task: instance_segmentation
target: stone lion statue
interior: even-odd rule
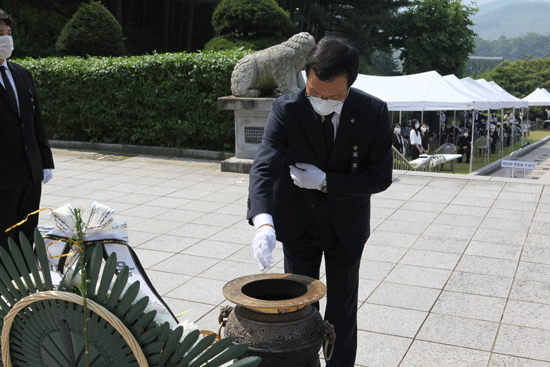
[[[293,36],[288,40],[282,43],[246,56],[241,59],[236,65],[232,74],[231,81],[232,95],[239,97],[258,97],[262,95],[270,95],[275,94],[277,87],[282,94],[294,93],[305,87],[305,82],[301,74],[305,66],[305,61],[306,57],[310,51],[315,45],[315,38],[306,32],[302,32]]]

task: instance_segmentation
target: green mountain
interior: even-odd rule
[[[544,1],[526,1],[518,2],[518,0],[501,0],[479,6],[479,12],[472,19],[474,22],[473,30],[482,38],[486,40],[494,40],[499,38],[503,35],[508,38],[522,36],[530,32],[532,32],[542,35],[550,35],[550,2]]]

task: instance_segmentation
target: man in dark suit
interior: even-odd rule
[[[277,239],[283,243],[285,272],[319,278],[321,260],[324,253],[326,266],[327,301],[325,319],[335,326],[336,342],[333,357],[326,365],[330,367],[352,367],[355,361],[357,342],[357,313],[359,266],[363,247],[370,233],[370,195],[387,189],[392,181],[392,132],[386,103],[366,93],[351,87],[357,77],[359,62],[357,51],[345,40],[328,36],[320,40],[306,59],[307,84],[305,89],[297,93],[285,95],[274,101],[265,128],[264,135],[250,172],[249,195],[247,219],[257,228],[253,243],[254,256],[262,271],[270,267],[273,260],[271,254]]]
[[[46,182],[51,178],[54,165],[43,122],[40,108],[31,74],[26,68],[11,62],[7,61],[13,49],[13,42],[11,36],[12,18],[5,12],[0,9],[0,170],[0,245],[7,249],[7,238],[12,237],[19,243],[18,234],[21,230],[32,243],[33,230],[38,225],[38,214],[31,216],[26,223],[6,233],[5,230],[26,218],[28,214],[38,209],[40,204],[41,190],[42,181]]]

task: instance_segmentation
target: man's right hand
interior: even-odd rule
[[[272,256],[272,252],[275,247],[276,243],[276,239],[275,230],[269,225],[263,225],[256,230],[256,234],[252,242],[253,252],[254,257],[260,269],[260,271],[264,271],[270,268],[274,261]]]

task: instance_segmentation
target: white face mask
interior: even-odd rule
[[[423,132],[426,132],[427,129],[423,127],[424,128],[421,128],[422,133]]]
[[[4,35],[6,36],[0,36],[0,59],[4,60],[8,59],[11,55],[14,48],[13,45],[13,41],[12,36]]]
[[[396,134],[400,134],[401,130],[400,128],[395,128],[395,132]]]
[[[318,98],[320,97],[307,96],[313,108],[318,114],[322,116],[326,116],[334,112],[337,108],[343,104],[343,101]]]
[[[464,137],[468,137],[469,134],[468,133],[464,133]]]
[[[415,128],[418,129],[420,126],[420,124],[415,124]]]

